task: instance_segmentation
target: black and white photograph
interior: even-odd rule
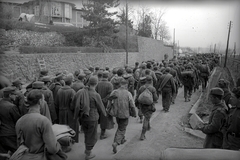
[[[239,160],[240,156],[240,6],[240,0],[0,0],[0,160],[154,160]]]

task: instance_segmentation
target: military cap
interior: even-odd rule
[[[119,68],[117,71],[117,74],[120,75],[118,76],[123,75],[124,71],[124,69],[123,68]]]
[[[146,77],[146,81],[152,81],[152,77],[149,75],[147,76]]]
[[[51,80],[50,76],[44,76],[42,79],[43,82],[51,82]]]
[[[102,75],[103,75],[103,78],[108,78],[109,74],[109,72],[108,71],[104,71]]]
[[[84,74],[88,75],[92,73],[90,70],[86,69],[82,70],[84,71]]]
[[[140,67],[141,68],[146,67],[146,63],[145,62],[141,64]]]
[[[133,73],[133,70],[131,68],[127,68],[126,71],[128,73]]]
[[[97,73],[97,75],[98,77],[102,77],[103,75],[103,71],[99,70]]]
[[[94,71],[94,69],[91,65],[88,69],[89,70],[92,72]]]
[[[146,82],[146,77],[144,76],[145,77],[140,77],[140,81],[142,82]]]
[[[129,84],[128,83],[128,81],[123,78],[120,79],[120,84],[123,85]]]
[[[240,86],[235,88],[234,88],[232,92],[236,95],[237,99],[238,98],[240,97]]]
[[[95,67],[96,72],[98,69],[99,71],[99,67]]]
[[[83,80],[84,79],[86,75],[84,74],[79,74],[78,77],[79,80]]]
[[[74,73],[75,76],[78,76],[80,73],[79,69],[78,71],[77,69]]]
[[[214,87],[216,88],[212,88],[210,91],[210,94],[213,95],[223,96],[224,95],[224,91],[220,88],[218,87]]]
[[[49,74],[48,73],[48,70],[44,70],[46,69],[42,70],[41,69],[40,74],[45,75]]]
[[[40,81],[37,81],[33,83],[32,86],[33,89],[42,89],[44,85],[44,82]]]
[[[151,68],[152,67],[152,63],[150,62],[149,61],[146,65],[147,68]]]
[[[89,82],[87,82],[91,85],[96,85],[98,82],[98,78],[96,76],[92,76],[89,78]]]
[[[63,80],[63,74],[61,73],[59,74],[54,78],[59,81],[62,80]]]
[[[170,72],[171,68],[169,67],[168,66],[165,70],[165,72]]]
[[[3,90],[3,93],[6,94],[14,93],[15,95],[16,91],[16,87],[11,86],[7,86],[9,87],[5,87]]]
[[[14,86],[18,86],[20,83],[22,85],[23,84],[20,78],[17,79],[12,82],[13,87]]]
[[[37,104],[38,102],[43,96],[41,92],[38,91],[40,90],[34,89],[30,91],[27,96],[27,103],[30,104],[29,108],[30,106],[31,108],[31,104]]]
[[[105,67],[105,70],[109,71],[109,67]]]
[[[64,79],[65,82],[72,82],[73,81],[73,77],[71,76],[66,76]]]
[[[174,66],[172,62],[171,64],[170,62],[169,67],[173,67]]]

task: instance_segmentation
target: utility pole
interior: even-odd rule
[[[173,55],[174,57],[175,49],[174,51],[175,45],[175,29],[174,27],[173,40]]]
[[[228,50],[229,40],[231,28],[232,22],[230,21],[228,34],[227,43],[226,51],[225,58],[224,67],[226,67],[227,59]]]
[[[234,44],[234,57],[235,59],[236,49],[236,41]]]
[[[179,57],[179,52],[180,48],[179,43],[179,39],[178,42],[178,53],[177,51]]]
[[[126,65],[128,65],[128,5],[127,0],[126,1]]]
[[[214,55],[216,51],[216,43],[214,46]]]

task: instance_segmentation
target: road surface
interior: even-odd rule
[[[197,100],[200,95],[200,91],[199,90],[194,93],[193,94],[190,102],[184,102],[183,92],[183,88],[180,88],[178,95],[176,99],[175,104],[171,105],[170,111],[166,113],[162,111],[162,98],[160,97],[156,106],[156,111],[153,115],[151,119],[151,130],[146,133],[146,138],[143,142],[139,140],[141,132],[142,125],[137,118],[130,117],[129,124],[125,135],[127,142],[117,147],[118,151],[115,155],[112,150],[112,144],[117,127],[116,123],[114,129],[105,131],[108,137],[103,140],[98,139],[98,141],[92,151],[97,156],[92,160],[135,160],[159,160],[162,151],[167,148],[171,147],[190,148],[202,148],[203,143],[203,139],[198,138],[186,133],[182,128],[186,125],[182,122],[187,122],[188,114],[192,106]],[[79,143],[75,143],[72,147],[72,150],[67,154],[69,160],[84,160],[85,156],[84,151],[85,150],[84,143],[84,134],[80,132],[79,137]],[[98,128],[98,138],[100,135],[100,128]]]

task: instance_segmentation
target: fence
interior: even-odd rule
[[[240,55],[236,55],[238,56],[233,57],[235,56],[228,56],[227,58],[226,67],[236,68],[234,69],[239,70],[240,68]],[[221,66],[224,67],[225,60],[225,56],[221,57]]]
[[[226,68],[227,72],[229,72],[229,74],[232,80],[233,80],[233,84],[234,86],[230,86],[230,87],[234,87],[240,80],[240,55],[236,55],[238,56],[229,56],[227,57]],[[221,67],[224,67],[225,59],[225,57],[221,57]]]

